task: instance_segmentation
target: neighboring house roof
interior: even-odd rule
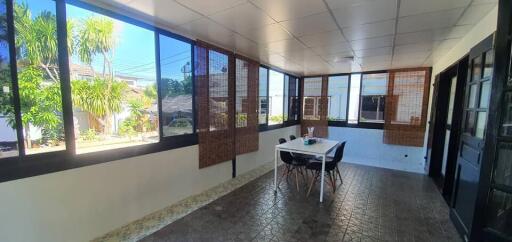
[[[192,96],[190,95],[178,95],[180,96],[171,97],[167,97],[163,99],[162,100],[162,112],[167,113],[179,112],[192,113]]]
[[[95,72],[91,66],[83,65],[78,64],[70,63],[70,72],[75,75],[83,76],[94,77]]]

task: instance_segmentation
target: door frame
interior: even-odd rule
[[[431,113],[431,125],[429,128],[429,143],[431,151],[428,155],[429,157],[429,176],[433,178],[435,182],[438,186],[447,203],[449,203],[453,189],[453,184],[455,176],[455,172],[458,147],[459,136],[462,126],[462,109],[464,101],[465,85],[467,80],[468,54],[460,59],[437,75],[434,83],[433,102]],[[447,127],[446,122],[449,106],[449,99],[451,84],[451,79],[457,75],[456,95],[455,93],[454,106],[451,128],[450,141],[448,152],[448,160],[454,160],[447,163],[446,172],[447,176],[442,176],[442,164],[446,131]]]

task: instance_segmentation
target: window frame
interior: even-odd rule
[[[360,88],[358,97],[359,95],[358,113],[358,120],[357,124],[348,123],[348,116],[350,104],[350,97],[352,82],[351,76],[354,74],[361,74],[361,85],[362,83],[362,76],[365,74],[371,74],[388,73],[390,70],[375,70],[377,71],[356,72],[338,73],[326,75],[327,77],[336,76],[341,76],[348,75],[349,81],[348,85],[347,100],[347,116],[346,120],[342,121],[328,121],[328,127],[343,127],[352,128],[375,129],[384,129],[384,123],[360,122],[360,118],[359,111],[361,107],[361,97],[362,88]],[[313,75],[309,76],[304,76],[300,79],[309,78],[322,77],[322,75]],[[303,95],[301,95],[301,113],[303,108],[302,105]]]
[[[278,129],[292,126],[300,124],[301,116],[301,111],[299,110],[298,116],[298,120],[292,120],[284,121],[281,124],[277,124],[269,125],[270,109],[270,102],[268,101],[267,119],[265,124],[259,124],[258,126],[259,132],[263,132]],[[298,92],[301,97],[301,82],[302,78],[292,74],[290,74],[279,69],[268,66],[260,63],[259,67],[267,70],[267,91],[266,96],[269,101],[269,81],[270,77],[269,76],[270,70],[283,74],[283,109],[286,108],[284,104],[284,86],[285,88],[284,76],[287,75],[290,77],[294,77],[297,78]],[[302,107],[302,102],[299,100],[299,106]],[[283,121],[284,119],[284,109],[283,110]],[[258,95],[261,96],[261,94]]]
[[[347,96],[346,115],[345,120],[329,121],[328,119],[328,126],[339,127],[347,127],[348,123],[348,119],[349,105],[351,89],[351,74],[353,73],[342,73],[338,74],[328,75],[328,81],[330,77],[342,76],[346,76],[348,77]],[[327,115],[329,112],[329,108],[328,106]]]
[[[360,126],[366,127],[383,129],[385,121],[385,108],[383,111],[383,117],[382,122],[378,121],[361,121],[361,111],[363,98],[362,91],[363,89],[364,75],[373,74],[382,74],[387,73],[386,92],[384,95],[373,95],[376,96],[383,96],[386,98],[388,94],[387,93],[387,88],[388,90],[387,84],[389,80],[389,70],[384,70],[386,71],[377,71],[365,72],[361,73],[361,85],[359,97],[358,119],[358,124],[363,124]],[[384,106],[386,105],[384,99]]]
[[[57,28],[57,43],[66,43],[67,38],[66,25],[67,18],[66,9],[67,4],[100,14],[153,32],[155,44],[155,57],[157,90],[158,96],[159,141],[155,143],[145,144],[113,149],[80,154],[76,154],[70,81],[69,58],[67,45],[58,44],[58,60],[60,72],[61,88],[61,94],[63,109],[64,138],[66,146],[64,150],[27,155],[24,145],[23,128],[21,122],[20,102],[16,58],[14,15],[14,0],[6,0],[6,12],[7,36],[9,44],[9,59],[11,63],[10,67],[16,125],[16,131],[18,139],[18,156],[0,158],[0,183],[13,180],[87,166],[122,159],[184,147],[198,145],[196,107],[195,98],[193,98],[193,133],[164,137],[162,126],[162,112],[160,60],[160,53],[159,35],[190,43],[191,47],[191,61],[194,62],[194,49],[196,41],[119,13],[77,0],[55,0]],[[192,95],[195,96],[195,80],[194,65],[192,65]]]

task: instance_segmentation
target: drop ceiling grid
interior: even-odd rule
[[[423,65],[429,65],[437,48],[449,48],[469,30],[482,15],[481,11],[489,11],[496,0],[456,0],[452,1],[440,0],[384,0],[390,3],[395,2],[395,17],[389,18],[390,7],[384,6],[388,14],[377,12],[374,17],[371,13],[380,9],[374,6],[366,7],[375,0],[282,0],[278,3],[273,0],[219,0],[215,10],[201,9],[210,4],[199,0],[171,0],[190,11],[190,15],[200,15],[200,18],[183,24],[173,25],[172,16],[166,17],[162,11],[158,11],[158,6],[169,5],[157,0],[147,1],[154,6],[155,19],[167,20],[170,25],[179,29],[196,21],[200,20],[226,30],[231,36],[204,40],[256,59],[281,69],[293,66],[294,74],[307,74],[307,72],[316,72],[314,68],[336,72],[336,68],[349,67],[366,70],[366,66],[375,66],[379,63],[364,60],[379,56],[385,60],[390,56],[391,60],[389,64],[393,64],[398,49],[400,57],[396,62],[402,62],[410,54],[415,60],[428,54],[423,61]],[[300,23],[310,21],[310,29],[333,20],[335,26],[321,26],[317,29],[311,30],[297,29],[290,25]],[[346,17],[339,19],[347,10],[339,10],[345,6],[362,15],[350,15],[356,19],[342,22]],[[145,0],[114,0],[125,7],[132,6],[133,11],[139,12],[134,6]],[[189,30],[188,36],[216,36],[211,33],[198,33],[197,27],[195,32]],[[343,57],[354,54],[354,62],[359,67],[344,62]],[[290,12],[286,12],[287,6],[293,3],[300,5],[301,1],[308,5],[291,7]],[[436,16],[449,20],[447,24],[436,19],[430,20]],[[422,23],[427,26],[423,28],[416,26]],[[413,44],[422,48],[416,51]],[[260,23],[252,23],[261,19],[265,19]],[[246,9],[237,13],[237,8]],[[302,73],[295,72],[302,67]],[[243,18],[252,18],[253,22]],[[409,25],[400,26],[401,22]],[[246,25],[254,28],[245,29]],[[386,48],[391,48],[390,53]],[[308,35],[303,33],[315,33]],[[406,10],[402,8],[403,3]]]

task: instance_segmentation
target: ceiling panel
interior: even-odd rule
[[[396,0],[380,0],[378,1],[362,1],[358,3],[348,3],[345,1],[329,1],[329,5],[332,10],[337,21],[340,26],[345,27],[353,26],[358,25],[386,20],[394,19],[396,16]]]
[[[358,57],[376,56],[389,55],[392,53],[392,47],[384,47],[382,48],[375,48],[371,49],[359,50],[355,51],[355,55]]]
[[[424,52],[431,52],[436,44],[435,42],[420,42],[418,43],[403,45],[399,45],[395,46],[394,53],[396,55],[407,53]]]
[[[269,44],[264,45],[264,47],[274,53],[288,53],[286,52],[301,50],[307,47],[298,41],[294,39],[287,39],[289,40],[285,40],[268,43]]]
[[[464,8],[470,4],[471,0],[402,0],[401,2],[399,15],[400,17],[420,14],[446,10],[458,8]]]
[[[354,50],[359,50],[375,48],[384,47],[388,47],[392,46],[393,42],[393,35],[389,35],[387,36],[372,38],[370,38],[352,41],[351,45]]]
[[[291,39],[292,37],[282,26],[276,23],[274,24],[266,25],[260,28],[250,29],[239,29],[238,33],[256,42],[263,44],[282,40]]]
[[[390,35],[394,33],[394,29],[395,21],[390,19],[389,21],[385,21],[374,23],[366,24],[345,28],[343,28],[346,37],[350,40],[355,40]]]
[[[399,18],[398,25],[398,33],[405,33],[433,29],[437,29],[446,27],[450,27],[456,24],[457,20],[462,13],[464,9],[459,7],[458,9],[454,9],[445,11],[441,11],[423,14],[404,17]]]
[[[326,56],[337,53],[342,52],[351,52],[350,45],[348,42],[339,42],[334,44],[324,46],[320,46],[312,48],[312,50],[316,53],[321,56]]]
[[[246,0],[217,0],[213,1],[197,0],[175,0],[179,3],[205,15],[210,15],[235,6],[242,3],[246,2]],[[149,1],[144,1],[147,2]]]
[[[244,3],[220,12],[210,16],[210,18],[230,29],[239,32],[243,32],[243,30],[261,28],[269,24],[276,23],[262,11],[253,5],[249,3]]]
[[[250,0],[255,4],[262,9],[275,20],[280,22],[282,21],[295,19],[310,15],[319,13],[327,11],[325,5],[322,0],[262,0]]]
[[[157,20],[164,21],[169,24],[173,25],[177,25],[189,22],[203,17],[199,14],[186,8],[174,1],[156,0],[151,1],[137,0],[127,2],[127,6],[135,11],[140,12],[155,17]]]
[[[497,4],[495,3],[490,3],[488,4],[476,4],[478,5],[473,4],[468,8],[461,18],[457,23],[459,25],[472,25],[477,23],[490,12],[493,8],[497,6]]]
[[[336,30],[332,31],[309,35],[307,35],[299,37],[300,41],[301,41],[310,47],[314,47],[321,46],[330,45],[341,42],[346,42],[345,38],[342,36],[340,31]]]
[[[282,25],[295,36],[299,37],[301,36],[314,34],[331,31],[338,29],[331,15],[327,12],[322,13],[316,14],[308,16],[293,20],[281,22]]]
[[[202,18],[179,26],[177,29],[181,32],[186,34],[195,36],[200,39],[206,41],[222,45],[226,48],[232,46],[230,47],[234,47],[235,41],[234,42],[235,37],[234,33],[222,26],[216,23],[211,20],[206,18]]]
[[[317,54],[310,49],[299,49],[292,51],[288,51],[281,54],[284,56],[288,59],[292,60],[298,63],[302,63],[306,60],[312,58],[318,58],[318,54]]]
[[[353,53],[348,51],[346,52],[341,52],[334,54],[329,54],[321,57],[324,58],[327,62],[332,63],[336,63],[341,62],[352,61],[354,58]]]

